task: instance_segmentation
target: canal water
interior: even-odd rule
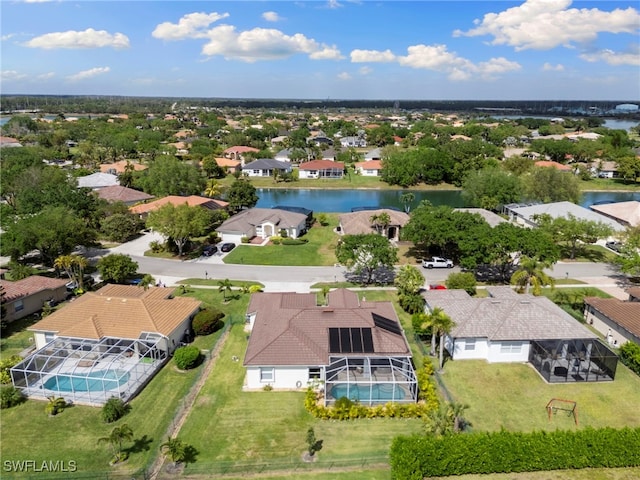
[[[436,206],[447,205],[456,208],[465,207],[460,191],[452,190],[422,191],[400,190],[365,190],[343,189],[257,189],[259,200],[256,206],[262,208],[272,208],[276,206],[299,206],[318,212],[326,212],[341,213],[350,212],[352,208],[365,207],[387,207],[403,209],[404,205],[401,199],[403,193],[412,192],[415,198],[410,207],[414,208],[423,200],[427,200]],[[594,204],[636,200],[640,202],[640,192],[585,192],[581,197],[580,205],[587,208]]]

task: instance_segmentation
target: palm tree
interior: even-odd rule
[[[438,321],[435,325],[440,335],[439,356],[439,370],[442,371],[444,364],[444,343],[445,335],[448,335],[455,326],[455,322],[447,315],[443,311],[443,314],[438,317]]]
[[[175,467],[179,463],[184,462],[186,455],[186,449],[187,445],[181,440],[177,437],[168,437],[167,441],[160,445],[160,449],[163,455],[168,455],[171,459]]]
[[[444,321],[440,317],[447,316],[444,312],[442,308],[436,307],[430,312],[425,314],[422,329],[430,328],[432,333],[431,343],[430,348],[430,355],[435,357],[435,350],[436,336],[438,332],[437,324],[438,325]]]
[[[415,196],[412,192],[408,192],[401,195],[400,199],[404,206],[405,213],[409,213],[411,208],[411,203],[415,200]]]
[[[46,398],[48,398],[48,402],[45,408],[45,410],[50,416],[54,416],[61,412],[67,405],[66,400],[62,397],[51,396]]]
[[[518,285],[520,289],[524,288],[524,293],[528,294],[531,286],[533,286],[533,294],[537,296],[541,294],[542,287],[548,285],[554,286],[555,281],[544,272],[544,268],[548,268],[552,265],[548,262],[539,261],[535,256],[534,258],[523,256],[520,260],[518,268],[511,278],[511,285]]]
[[[142,278],[138,286],[143,288],[146,292],[150,286],[155,284],[155,280],[153,276],[152,275],[147,273]]]
[[[62,255],[57,257],[54,261],[54,268],[59,270],[63,270],[68,277],[70,281],[76,282],[75,273],[73,270],[73,255]]]
[[[80,289],[84,289],[84,271],[89,264],[87,258],[77,255],[73,255],[73,268],[77,268],[77,272],[78,285]]]
[[[102,437],[98,439],[98,444],[105,443],[109,443],[114,454],[115,461],[118,462],[122,459],[122,443],[125,441],[132,441],[134,435],[132,429],[126,423],[119,426],[115,427],[107,437]]]
[[[225,279],[218,282],[219,288],[217,290],[223,294],[223,300],[226,302],[227,299],[226,296],[227,293],[232,291],[232,283],[229,279]]]
[[[204,195],[211,198],[217,198],[222,194],[223,190],[223,186],[215,179],[211,179],[207,181],[205,190]]]
[[[379,234],[382,234],[389,225],[391,221],[389,214],[385,212],[383,212],[378,215],[371,216],[370,220],[373,227],[377,230]]]

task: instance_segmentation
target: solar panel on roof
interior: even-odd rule
[[[339,328],[329,328],[329,349],[330,353],[341,353],[340,344]]]
[[[373,341],[371,328],[362,328],[363,351],[365,353],[373,353],[374,351]]]
[[[351,339],[350,330],[349,328],[340,328],[341,353],[352,353]]]
[[[355,353],[363,353],[362,336],[361,328],[351,328],[351,337],[352,351]]]
[[[371,313],[374,321],[374,325],[385,330],[398,335],[401,335],[402,332],[397,322],[386,318],[375,313]]]

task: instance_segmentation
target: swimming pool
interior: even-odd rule
[[[43,388],[50,390],[61,392],[100,392],[115,389],[124,384],[129,380],[129,373],[117,370],[98,370],[100,371],[89,372],[85,375],[79,374],[70,375],[60,374],[52,376],[44,382]]]
[[[373,384],[373,386],[353,384],[350,385],[346,384],[336,384],[331,388],[330,393],[331,397],[338,399],[342,397],[346,397],[352,400],[367,402],[374,401],[399,401],[405,399],[405,391],[399,385],[389,384]]]

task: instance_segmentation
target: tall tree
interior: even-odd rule
[[[614,263],[618,265],[621,271],[629,275],[638,277],[640,274],[640,226],[629,227],[622,238],[624,242],[618,256],[615,258]]]
[[[379,234],[383,234],[389,225],[391,221],[390,215],[386,212],[381,212],[380,214],[372,215],[370,218],[372,225],[376,230]]]
[[[613,231],[612,227],[601,222],[578,218],[571,214],[566,217],[563,216],[554,218],[546,214],[536,218],[539,228],[549,233],[556,243],[566,243],[570,248],[570,258],[574,259],[577,251],[583,248],[583,245],[595,243],[598,239],[604,239],[612,235]]]
[[[258,198],[255,187],[246,179],[238,179],[232,183],[227,193],[227,200],[231,209],[237,211],[246,208],[253,208],[258,201]]]
[[[549,203],[563,201],[569,201],[575,203],[579,203],[581,193],[579,185],[579,181],[575,175],[550,167],[535,167],[528,173],[522,177],[524,196],[527,200],[539,201],[545,203]]]
[[[455,322],[445,313],[443,309],[439,307],[436,307],[426,314],[424,327],[428,326],[430,329],[431,327],[432,337],[430,349],[430,353],[433,357],[435,354],[435,345],[436,335],[440,335],[439,369],[442,370],[444,363],[444,336],[448,334],[455,325]]]
[[[490,210],[497,210],[499,206],[520,201],[521,195],[521,187],[519,178],[502,170],[495,168],[490,168],[471,172],[465,177],[462,186],[463,190],[462,197],[469,206],[484,208]]]
[[[511,278],[511,284],[516,285],[524,289],[524,293],[528,294],[531,287],[533,287],[533,295],[540,295],[543,286],[549,285],[553,286],[556,281],[544,272],[544,268],[548,268],[551,266],[549,262],[543,262],[534,257],[534,258],[524,256],[521,257],[516,271]]]
[[[182,256],[184,247],[191,237],[204,235],[207,229],[211,224],[212,219],[209,211],[199,206],[190,206],[186,203],[178,206],[171,204],[167,204],[149,214],[147,221],[147,226],[155,230],[174,242],[178,249],[179,256]]]
[[[385,237],[375,234],[360,234],[358,235],[346,235],[341,238],[336,248],[336,256],[338,261],[354,271],[356,275],[363,276],[364,283],[368,284],[372,284],[377,274],[382,273],[384,278],[398,261],[397,248],[393,247]]]
[[[407,214],[409,213],[411,209],[411,205],[415,199],[415,195],[411,192],[406,192],[401,195],[400,200],[403,204],[404,208],[404,210]]]
[[[134,433],[127,423],[114,427],[110,434],[106,437],[102,437],[98,439],[98,444],[107,443],[111,446],[114,458],[117,462],[122,460],[122,446],[123,442],[133,440]]]
[[[186,457],[186,452],[187,446],[182,440],[177,437],[168,437],[167,441],[163,442],[160,446],[161,453],[170,457],[174,465],[174,466],[184,461]]]
[[[96,266],[102,278],[105,283],[123,283],[129,278],[133,276],[137,273],[138,263],[132,260],[128,255],[122,254],[110,254],[99,259]]]
[[[140,173],[135,180],[135,186],[140,188],[147,193],[160,197],[171,195],[197,195],[201,193],[205,186],[205,179],[197,167],[179,160],[174,157],[165,155],[157,158],[150,164],[148,169]]]

